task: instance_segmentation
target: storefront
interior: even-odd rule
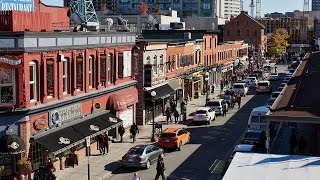
[[[234,65],[233,67],[233,62],[229,62],[224,64],[221,66],[221,72],[222,78],[227,79],[231,78],[233,74],[233,69]]]
[[[192,81],[193,87],[192,85],[193,89],[193,93],[194,91],[193,98],[195,98],[195,99],[199,98],[199,96],[204,94],[204,90],[205,86],[203,77],[203,73],[201,72],[195,72],[197,73],[193,73],[192,76],[193,80]]]

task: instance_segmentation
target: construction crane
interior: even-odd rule
[[[309,11],[309,6],[310,8],[309,1],[310,0],[304,0],[303,12],[305,15],[305,12]]]
[[[250,16],[251,14],[251,17],[254,17],[254,9],[255,7],[254,0],[251,0],[251,3],[249,5],[251,12]]]
[[[89,27],[98,28],[100,24],[96,13],[92,2],[91,0],[68,0],[70,9],[70,13],[69,13],[72,26],[73,25],[81,25],[87,27]]]
[[[256,0],[256,18],[259,19],[261,18],[261,0]]]

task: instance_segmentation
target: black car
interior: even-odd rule
[[[221,98],[224,99],[227,104],[230,109],[231,107],[232,101],[231,103],[232,100],[231,95],[226,95]]]
[[[242,144],[249,144],[254,145],[258,148],[265,148],[266,135],[265,131],[254,130],[250,130],[250,128],[246,133],[242,141]]]

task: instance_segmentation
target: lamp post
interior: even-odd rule
[[[209,81],[209,73],[207,70],[205,73],[206,88],[206,104],[207,106],[209,95],[209,85],[208,87]]]
[[[152,123],[152,133],[151,142],[155,142],[156,141],[155,138],[155,100],[156,92],[154,91],[151,92],[152,100],[153,107],[152,118],[153,118]]]

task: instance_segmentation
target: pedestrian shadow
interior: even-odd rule
[[[141,168],[127,167],[124,167],[120,168],[118,170],[114,171],[112,171],[112,174],[116,175],[117,174],[128,174],[140,171],[141,170],[142,170]]]
[[[120,161],[115,161],[110,163],[106,165],[105,164],[104,170],[111,172],[112,172],[112,174],[120,170],[118,169],[121,169],[122,165]]]

